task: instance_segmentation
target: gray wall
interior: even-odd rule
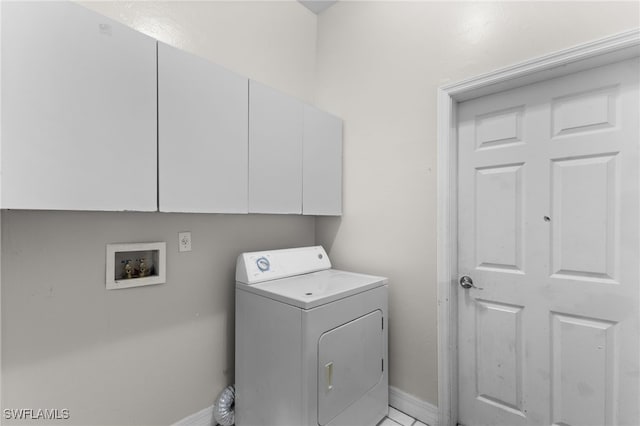
[[[81,425],[167,425],[211,405],[221,388],[233,382],[234,268],[237,255],[244,251],[312,245],[314,241],[314,218],[294,216],[24,211],[2,211],[1,303],[2,351],[2,408],[68,408],[71,420],[57,423]],[[83,5],[170,44],[209,59],[228,68],[308,101],[314,94],[316,16],[296,2],[183,2],[88,2]],[[111,291],[105,291],[105,245],[114,242],[167,241],[167,284]],[[192,231],[193,251],[179,254],[177,244],[179,231]],[[27,424],[32,422],[12,422],[1,419],[4,424]]]
[[[175,214],[3,211],[2,216],[2,314],[3,362],[2,371],[4,408],[69,408],[71,415],[70,424],[84,425],[95,424],[167,424],[210,405],[219,391],[234,380],[234,280],[236,255],[244,251],[310,245],[314,242],[313,217]],[[105,244],[113,242],[147,242],[167,241],[167,283],[162,285],[105,291]],[[193,252],[178,252],[177,234],[185,229],[192,232]]]

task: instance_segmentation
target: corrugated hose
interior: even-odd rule
[[[235,422],[234,406],[235,396],[235,389],[233,385],[230,385],[223,389],[214,403],[214,409],[213,411],[214,417],[217,423],[222,426],[232,426]]]

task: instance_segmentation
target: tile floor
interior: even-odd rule
[[[419,421],[396,409],[392,407],[389,407],[389,413],[387,417],[381,422],[376,426],[427,426],[426,424]]]

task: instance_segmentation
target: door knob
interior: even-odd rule
[[[480,290],[482,290],[482,288],[476,286],[473,282],[472,278],[468,276],[462,276],[459,281],[459,282],[461,286],[462,287],[466,289],[474,288]]]

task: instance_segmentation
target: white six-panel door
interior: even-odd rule
[[[458,217],[459,276],[470,276],[477,288],[459,289],[458,308],[459,422],[468,425],[640,425],[639,226],[639,161],[638,58],[463,102],[458,109],[459,164]]]

